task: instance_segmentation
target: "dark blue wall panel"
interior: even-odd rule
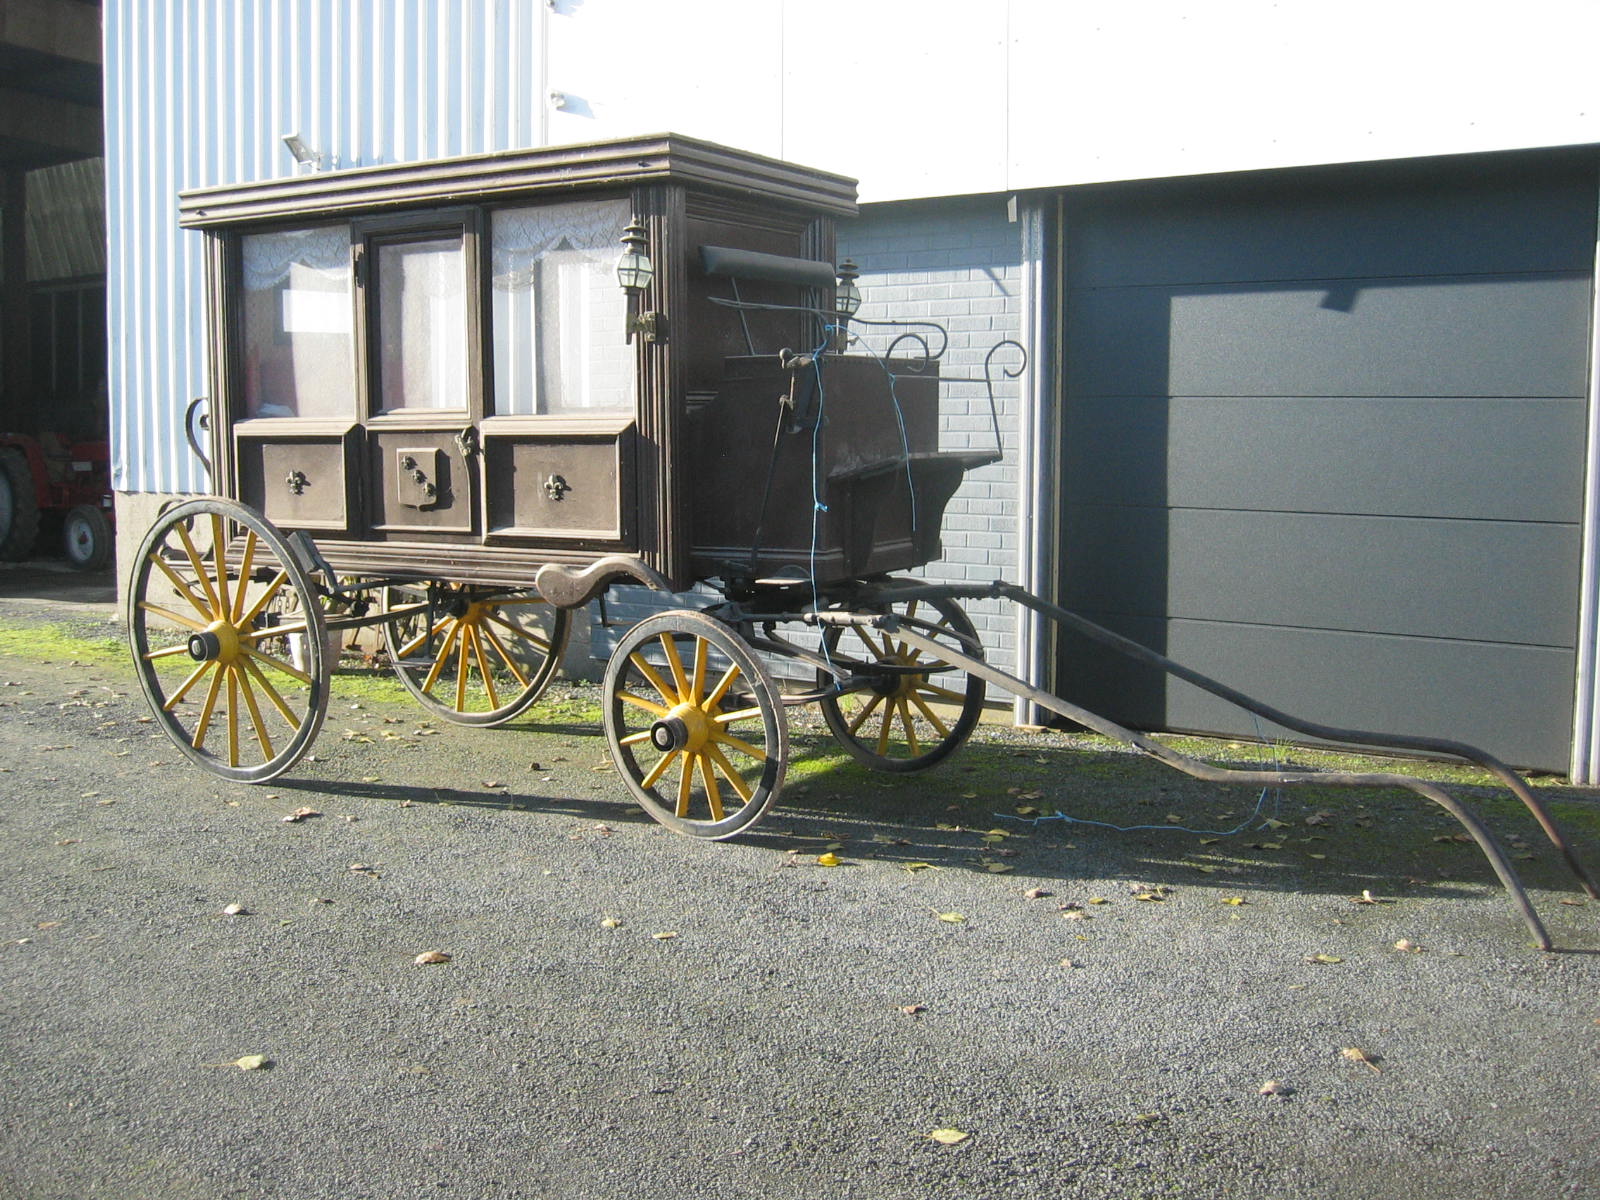
[[[1283,707],[1329,723],[1477,740],[1516,763],[1565,768],[1574,679],[1596,185],[1594,167],[1565,156],[1513,156],[1430,166],[1385,166],[1132,186],[1069,197],[1064,234],[1066,269],[1060,588],[1065,603]],[[1253,736],[1251,718],[1064,638],[1057,680],[1069,697],[1136,725]]]

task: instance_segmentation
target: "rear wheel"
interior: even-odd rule
[[[309,747],[321,726],[327,703],[329,668],[325,653],[324,625],[317,593],[283,537],[258,512],[227,500],[202,499],[177,504],[158,519],[142,542],[131,576],[127,619],[130,643],[141,686],[160,725],[181,752],[213,774],[243,782],[263,782],[290,768]]]
[[[88,504],[70,509],[63,523],[63,547],[67,563],[75,569],[88,571],[103,569],[111,561],[113,550],[112,530],[109,520],[100,509]]]
[[[13,561],[24,559],[33,551],[39,527],[39,514],[32,476],[26,457],[20,450],[9,448],[0,450],[0,560]]]
[[[383,594],[384,610],[394,615],[384,625],[386,647],[390,662],[404,686],[430,711],[454,724],[494,727],[520,716],[545,690],[557,670],[569,632],[569,612],[551,605],[535,592],[497,590],[450,583],[419,584],[388,587]]]

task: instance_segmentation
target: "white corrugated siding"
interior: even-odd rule
[[[297,131],[309,146],[347,167],[537,146],[545,139],[544,29],[548,10],[540,0],[106,0],[104,5],[107,145],[108,304],[114,486],[124,492],[204,491],[208,482],[185,441],[180,418],[189,399],[206,391],[202,236],[177,226],[177,195],[182,189],[286,176],[296,168],[280,137]]]

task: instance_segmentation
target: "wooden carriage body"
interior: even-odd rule
[[[903,569],[937,558],[939,515],[969,460],[939,453],[936,367],[897,380],[879,359],[833,352],[845,344],[834,319],[835,219],[855,214],[853,180],[673,135],[313,174],[184,194],[180,222],[207,235],[213,490],[258,509],[278,529],[306,532],[338,573],[526,587],[547,563],[580,570],[602,559],[629,558],[675,590],[701,579],[807,575],[834,580]],[[639,225],[656,272],[643,291],[624,292],[612,274],[626,227]]]

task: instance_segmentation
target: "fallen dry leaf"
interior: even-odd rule
[[[429,951],[417,955],[413,960],[414,965],[427,965],[449,963],[453,956],[448,953],[440,951]]]
[[[965,922],[967,918],[960,912],[951,911],[949,912],[935,913],[940,921],[953,924]]]
[[[1319,953],[1315,955],[1306,956],[1304,962],[1322,965],[1332,965],[1342,963],[1344,960],[1340,957],[1332,955]]]
[[[1394,943],[1394,950],[1409,953],[1422,953],[1423,947],[1403,938]]]
[[[1042,887],[1032,887],[1023,892],[1024,897],[1031,900],[1049,897],[1053,894]]]
[[[952,1145],[957,1144],[968,1139],[970,1135],[965,1132],[950,1128],[932,1130],[927,1136],[932,1140],[944,1145]]]
[[[618,918],[607,916],[601,920],[600,924],[605,928],[610,929],[618,928],[624,923]]]
[[[1103,897],[1096,896],[1088,899],[1087,903],[1094,905],[1104,905],[1110,903],[1110,901]]]
[[[913,862],[915,863],[902,864],[901,868],[909,873],[915,873],[922,870],[934,869],[933,865],[925,862]]]
[[[244,915],[249,915],[249,911],[243,904],[237,903],[231,903],[222,910],[223,915],[233,916]]]
[[[266,1055],[248,1055],[232,1061],[220,1063],[206,1063],[201,1065],[210,1068],[217,1068],[234,1067],[240,1070],[259,1070],[271,1066],[271,1061]]]
[[[1290,1087],[1276,1080],[1266,1080],[1258,1090],[1258,1094],[1265,1095],[1286,1095],[1292,1092]]]
[[[321,812],[309,807],[300,807],[292,813],[281,818],[284,823],[297,823],[309,818],[322,816]]]
[[[1375,1073],[1381,1073],[1380,1069],[1372,1058],[1359,1048],[1353,1047],[1346,1047],[1341,1050],[1342,1056],[1347,1059],[1362,1063],[1367,1066]]]
[[[816,862],[818,866],[825,867],[836,867],[842,864],[842,860],[836,853],[829,851],[817,857]]]
[[[1242,897],[1222,897],[1220,901],[1221,903],[1232,906],[1243,906],[1248,902]]]
[[[924,1005],[915,1003],[906,1005],[899,1006],[899,1011],[907,1015],[916,1015],[927,1011]]]
[[[652,935],[653,939],[662,941],[675,939],[680,935],[675,931],[658,932]]]

